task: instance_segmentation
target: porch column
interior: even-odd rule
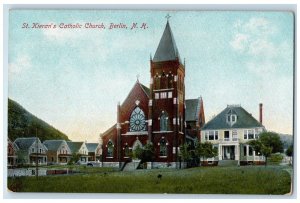
[[[219,160],[222,160],[222,146],[223,145],[219,144]]]
[[[240,148],[238,143],[236,146],[235,144],[235,149],[236,147],[235,152],[235,160],[240,160]]]
[[[248,162],[249,152],[249,145],[246,145],[246,159]]]

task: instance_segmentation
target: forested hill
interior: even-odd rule
[[[10,99],[8,99],[8,136],[11,141],[14,141],[16,138],[21,137],[32,137],[36,135],[36,131],[37,131],[37,135],[40,139],[42,141],[52,139],[60,139],[69,140],[67,135],[66,135],[53,127],[44,121],[38,118],[29,112],[16,102]]]

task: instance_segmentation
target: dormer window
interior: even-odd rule
[[[236,120],[236,115],[231,115],[232,122],[235,122]]]
[[[226,116],[226,120],[228,124],[232,126],[232,125],[236,123],[237,119],[237,116],[234,111],[230,110],[227,114]]]

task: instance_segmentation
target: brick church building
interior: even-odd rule
[[[143,147],[146,143],[150,142],[154,145],[155,151],[155,158],[152,163],[152,167],[165,167],[178,168],[180,163],[179,150],[180,145],[186,142],[193,142],[197,137],[200,141],[200,128],[205,124],[204,110],[202,98],[185,100],[185,63],[182,63],[172,32],[169,22],[167,21],[166,26],[156,51],[154,57],[150,59],[150,71],[151,75],[150,82],[150,88],[146,87],[137,80],[127,97],[122,104],[117,104],[117,123],[102,134],[102,156],[103,166],[108,166],[119,167],[124,163],[130,161],[129,153],[138,146]]]

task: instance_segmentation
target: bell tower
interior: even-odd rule
[[[149,140],[154,144],[156,153],[156,160],[163,162],[172,163],[176,168],[179,161],[178,150],[179,152],[179,146],[184,143],[185,121],[185,64],[182,63],[173,35],[169,22],[169,16],[167,16],[167,22],[163,33],[153,59],[150,56],[150,73],[151,77],[150,82],[149,119],[148,124],[148,130]]]

